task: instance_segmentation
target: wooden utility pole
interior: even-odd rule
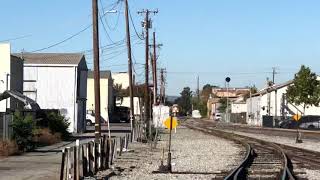
[[[138,14],[140,14],[144,13],[145,15],[145,19],[143,23],[143,25],[145,29],[145,84],[144,103],[145,101],[144,108],[144,114],[146,126],[148,130],[149,134],[149,136],[151,135],[151,131],[150,106],[150,101],[149,96],[150,98],[149,91],[149,49],[149,28],[151,28],[151,22],[149,18],[149,13],[153,13],[155,14],[159,12],[157,11],[151,11],[147,9],[148,10],[143,10],[138,12]]]
[[[155,32],[153,32],[153,83],[154,87],[153,92],[153,104],[156,105],[157,103],[157,62],[156,49],[156,45]]]
[[[166,69],[161,68],[160,71],[161,84],[160,85],[160,101],[163,105],[165,102],[165,85],[164,70]]]
[[[92,4],[93,30],[93,47],[94,57],[93,55],[94,61],[94,81],[95,109],[95,140],[98,142],[101,136],[101,132],[100,109],[100,76],[99,57],[99,46],[98,27],[98,7],[97,0],[92,0]]]
[[[131,138],[134,139],[134,110],[133,93],[133,82],[132,67],[132,63],[131,46],[130,32],[129,23],[128,6],[128,0],[125,0],[125,11],[126,29],[127,44],[128,56],[128,65],[129,81],[129,85],[130,103],[130,116],[131,134]]]
[[[200,101],[200,96],[199,83],[199,74],[197,77],[197,96],[199,103]]]

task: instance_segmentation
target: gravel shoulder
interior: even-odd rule
[[[219,177],[234,168],[234,165],[239,163],[243,156],[242,147],[233,142],[216,137],[204,134],[200,132],[181,127],[172,135],[172,174],[164,174],[154,173],[152,172],[157,171],[161,161],[162,153],[162,149],[164,150],[165,154],[164,164],[166,164],[167,150],[167,145],[168,133],[161,134],[161,140],[158,144],[156,149],[151,149],[150,144],[132,143],[128,147],[134,152],[125,152],[122,156],[117,158],[113,167],[113,173],[109,170],[99,174],[97,178],[101,178],[114,173],[114,174],[110,179],[160,179],[210,179]]]

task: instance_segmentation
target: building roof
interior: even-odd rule
[[[100,71],[100,78],[106,79],[110,79],[111,75],[111,71],[107,70],[103,70],[105,71]],[[89,70],[91,71],[88,71],[88,78],[93,79],[94,78],[94,74],[93,71]]]
[[[22,57],[22,60],[23,58],[25,64],[48,64],[67,65],[78,65],[84,56],[83,54],[79,53],[22,53],[24,54],[18,53],[14,53],[13,55],[18,57]]]
[[[271,92],[279,89],[290,85],[293,84],[293,80],[289,80],[291,81],[288,81],[284,83],[278,84],[276,86],[276,84],[272,86],[265,88],[256,93],[251,96],[253,97],[263,95],[269,93],[267,92]]]

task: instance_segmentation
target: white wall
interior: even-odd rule
[[[76,90],[75,92],[76,85],[75,72],[75,67],[34,67],[26,65],[24,69],[24,80],[32,80],[36,82],[25,82],[24,91],[34,90],[36,92],[24,92],[24,94],[33,99],[37,102],[42,109],[59,109],[62,114],[66,116],[69,120],[70,124],[69,131],[72,132],[76,132],[77,125],[75,125],[77,114],[76,109]]]
[[[153,125],[158,128],[165,128],[164,123],[164,122],[169,116],[170,107],[161,105],[157,106],[154,106],[153,109]]]
[[[118,73],[112,73],[113,84],[115,85],[117,84],[122,85],[122,89],[127,89],[129,86],[129,76],[127,72],[120,72]]]
[[[240,113],[247,112],[247,104],[245,103],[232,103],[231,106],[231,113]]]
[[[249,97],[247,100],[247,111],[248,109],[247,118],[247,123],[253,125],[258,126],[262,126],[262,116],[264,115],[268,115],[267,108],[268,110],[268,96],[270,96],[270,115],[273,116],[281,116],[282,114],[282,107],[288,107],[284,109],[284,114],[289,117],[297,113],[303,112],[303,105],[298,106],[296,105],[292,105],[288,103],[283,103],[283,94],[286,94],[287,86],[277,89],[277,91],[273,91],[270,93],[264,94],[260,96],[252,97],[252,108],[251,105],[251,101]],[[305,115],[320,115],[320,107],[310,106],[308,107],[307,107],[305,111]],[[249,118],[249,114],[253,114],[253,117]],[[296,109],[298,108],[299,110]]]
[[[1,93],[6,90],[8,84],[8,89],[10,89],[10,76],[8,77],[9,79],[8,83],[7,80],[7,74],[10,74],[10,58],[11,54],[10,45],[9,43],[2,43],[4,44],[0,44],[0,93]],[[4,100],[0,101],[0,112],[6,112],[6,107],[10,107],[10,100],[8,99],[6,100]]]

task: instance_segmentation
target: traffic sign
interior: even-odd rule
[[[299,121],[301,119],[301,115],[297,114],[293,115],[292,117],[295,121]]]
[[[171,117],[169,117],[164,121],[164,126],[165,124],[166,128],[170,129],[170,126]],[[171,129],[176,128],[178,124],[177,119],[174,117],[172,117],[172,128]]]

